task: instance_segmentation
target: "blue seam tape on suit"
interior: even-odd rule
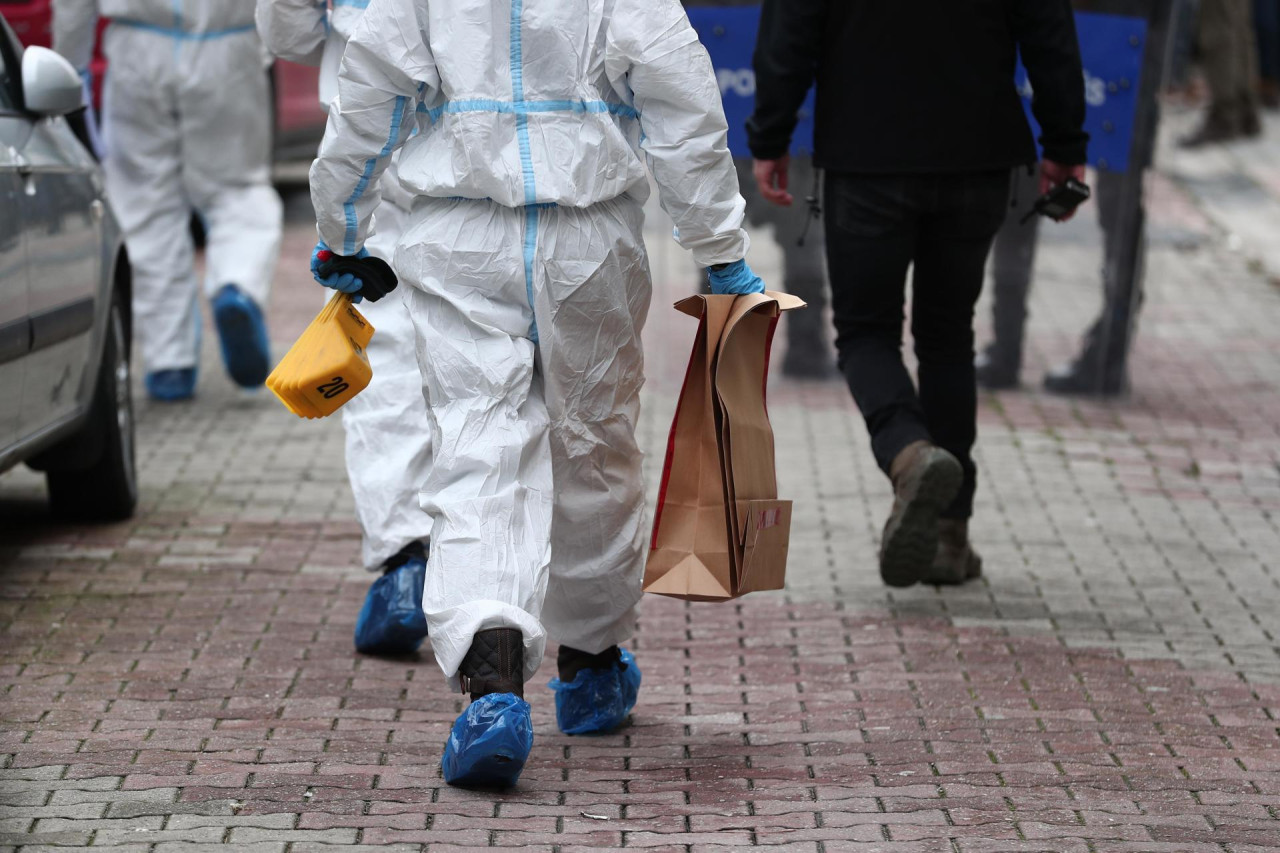
[[[539,221],[540,205],[530,205],[525,208],[526,216],[524,250],[524,267],[527,297],[531,310],[535,311],[533,291],[534,267]],[[539,335],[535,313],[530,332],[530,337],[536,346],[539,342]]]
[[[432,108],[420,104],[416,111],[426,115],[433,124],[439,120],[442,114],[459,114],[473,112],[488,112],[502,114],[524,115],[536,113],[569,112],[577,114],[595,114],[606,113],[632,119],[639,119],[639,113],[631,106],[599,100],[572,100],[568,99],[535,101],[518,100],[510,102],[487,99],[468,99],[448,102]]]
[[[538,208],[531,206],[537,202],[536,182],[533,169],[527,112],[515,111],[517,133],[524,182],[526,209],[525,240],[523,250],[527,300],[532,314],[534,310],[533,279],[533,267],[536,250],[538,219]],[[513,103],[524,103],[522,41],[522,22],[523,0],[512,0],[511,7],[510,40],[510,68]],[[536,346],[539,339],[535,312],[530,330],[530,337]]]
[[[344,212],[346,223],[343,255],[353,255],[356,251],[355,243],[358,231],[358,218],[355,205],[367,189],[378,161],[388,156],[394,148],[399,135],[408,98],[402,95],[396,97],[391,125],[386,143],[377,156],[367,160],[361,177],[348,200],[344,204]]]
[[[111,23],[122,26],[161,34],[179,41],[205,41],[254,31],[257,27],[253,24],[233,28],[203,31],[189,31],[176,27],[166,27],[125,18],[113,18]]]

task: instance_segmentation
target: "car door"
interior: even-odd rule
[[[73,414],[85,398],[90,364],[95,312],[106,307],[97,305],[102,261],[102,229],[105,209],[96,164],[62,117],[33,120],[26,142],[20,147],[21,209],[25,224],[28,277],[27,311],[31,326],[31,351],[27,358],[20,429],[28,435]]]
[[[21,181],[17,143],[25,133],[26,118],[18,111],[11,81],[16,80],[16,73],[5,66],[5,54],[0,51],[0,454],[17,440],[23,393],[25,362],[30,340],[27,299],[28,288],[21,200]]]

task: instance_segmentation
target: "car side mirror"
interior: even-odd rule
[[[30,46],[25,49],[22,60],[21,77],[25,106],[28,111],[43,116],[62,116],[84,107],[82,80],[69,61],[49,48]]]

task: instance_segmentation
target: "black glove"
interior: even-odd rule
[[[375,303],[394,290],[398,283],[398,279],[389,264],[377,257],[344,256],[329,253],[328,259],[321,257],[315,271],[316,275],[321,278],[327,278],[332,275],[349,274],[362,282],[362,288],[354,293],[362,298]]]

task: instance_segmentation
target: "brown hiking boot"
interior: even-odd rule
[[[522,633],[517,629],[490,629],[477,632],[473,638],[471,646],[458,668],[462,690],[469,693],[472,702],[488,694],[511,693],[523,699],[524,669],[524,643]]]
[[[880,549],[880,568],[882,579],[889,586],[908,587],[922,579],[934,561],[939,543],[938,514],[953,500],[961,485],[963,473],[960,463],[952,454],[926,441],[917,441],[904,448],[891,463],[890,472],[895,494],[894,504],[885,526]]]
[[[938,548],[932,565],[920,582],[941,585],[958,585],[981,576],[982,559],[971,546],[968,536],[968,521],[941,518],[938,523]]]

